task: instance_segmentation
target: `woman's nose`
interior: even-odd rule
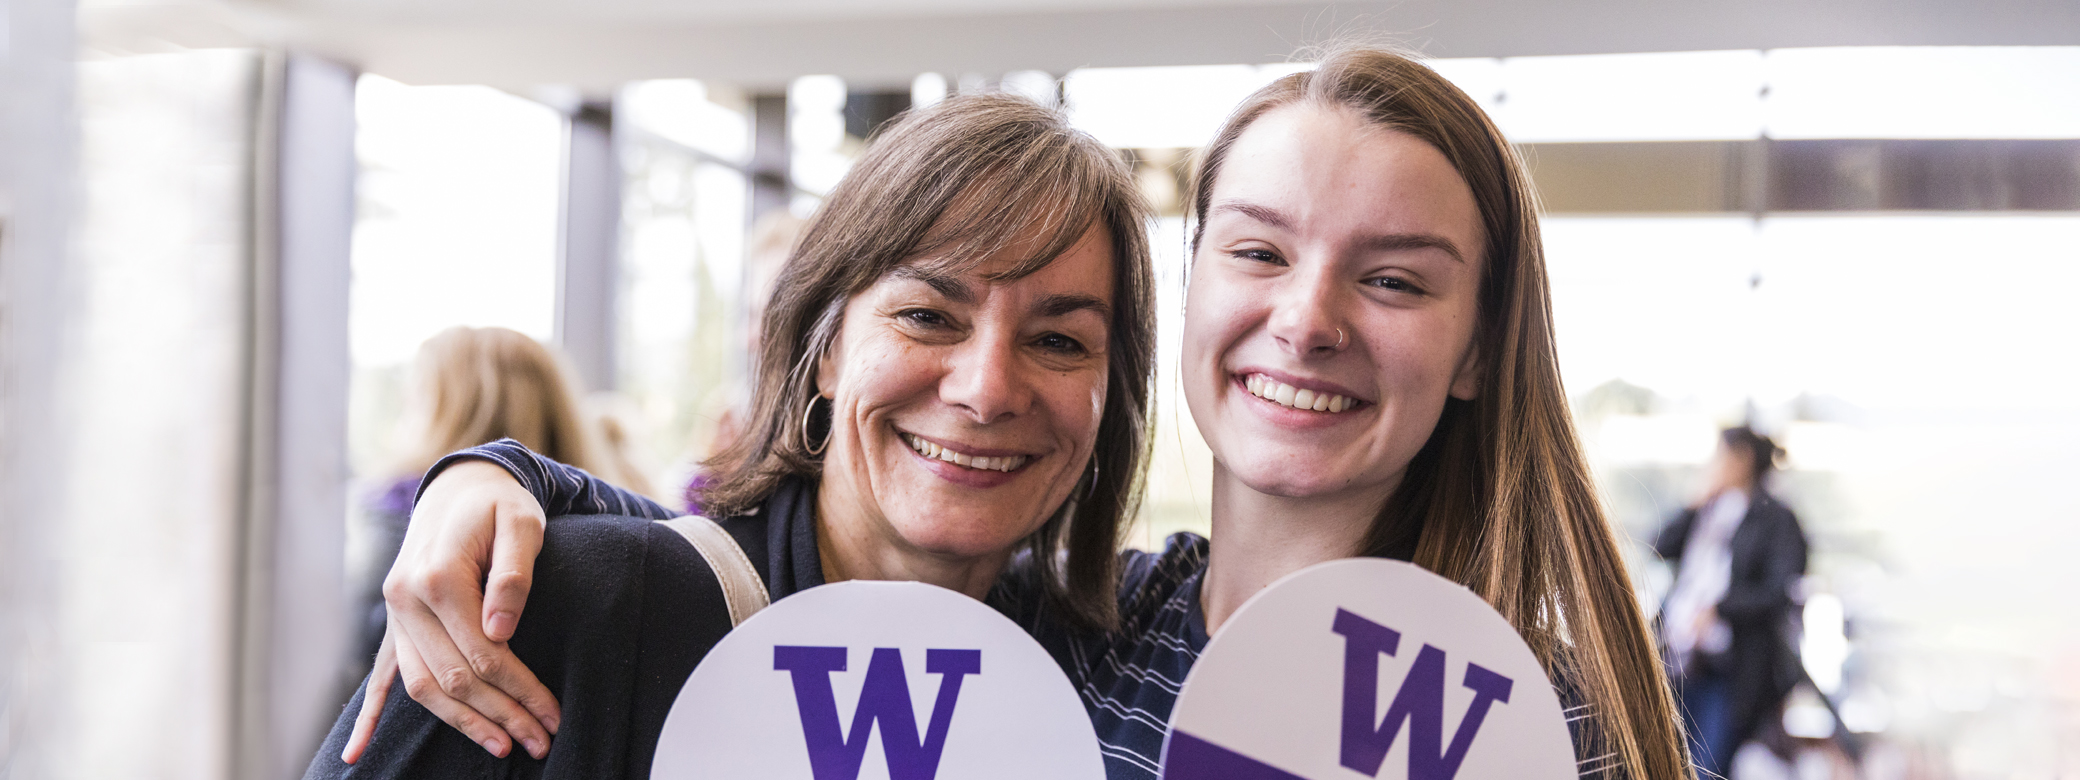
[[[1326,274],[1317,272],[1303,272],[1288,275],[1287,282],[1271,302],[1273,308],[1267,327],[1282,350],[1299,357],[1315,357],[1336,353],[1349,343],[1348,335],[1341,322],[1337,291],[1332,279]]]
[[[1029,409],[1033,396],[1031,383],[1021,377],[1016,344],[1010,335],[981,332],[957,345],[951,358],[948,372],[939,385],[942,402],[966,410],[977,424],[987,424],[1024,413]]]

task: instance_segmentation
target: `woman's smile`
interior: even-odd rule
[[[1000,449],[992,449],[934,439],[898,430],[898,435],[910,448],[921,467],[943,479],[963,486],[975,488],[994,488],[1018,479],[1035,457],[1029,454]]]

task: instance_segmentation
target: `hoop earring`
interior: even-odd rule
[[[1344,345],[1347,338],[1343,329],[1337,328],[1339,335],[1339,340],[1334,348],[1337,349],[1341,349]]]
[[[804,449],[811,456],[820,456],[828,448],[831,434],[828,430],[825,438],[820,446],[811,446],[810,441],[809,422],[813,414],[813,410],[817,401],[821,399],[820,395],[812,395],[810,402],[806,406],[801,426]]]
[[[1101,472],[1097,459],[1094,456],[1090,461],[1091,468],[1089,474],[1089,479],[1084,496],[1086,500],[1095,495],[1096,485]]]

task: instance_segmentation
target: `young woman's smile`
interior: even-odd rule
[[[1414,136],[1379,129],[1346,112],[1302,104],[1267,113],[1236,139],[1214,188],[1198,241],[1188,294],[1184,361],[1187,399],[1221,471],[1259,492],[1298,498],[1357,491],[1380,497],[1390,493],[1405,465],[1425,443],[1449,396],[1471,397],[1477,389],[1474,332],[1483,232],[1471,191],[1442,154]]]

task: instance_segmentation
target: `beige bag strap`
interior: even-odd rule
[[[738,625],[769,604],[769,595],[755,568],[733,537],[714,521],[699,515],[688,515],[668,520],[658,521],[685,537],[707,562],[721,585],[733,626]]]

